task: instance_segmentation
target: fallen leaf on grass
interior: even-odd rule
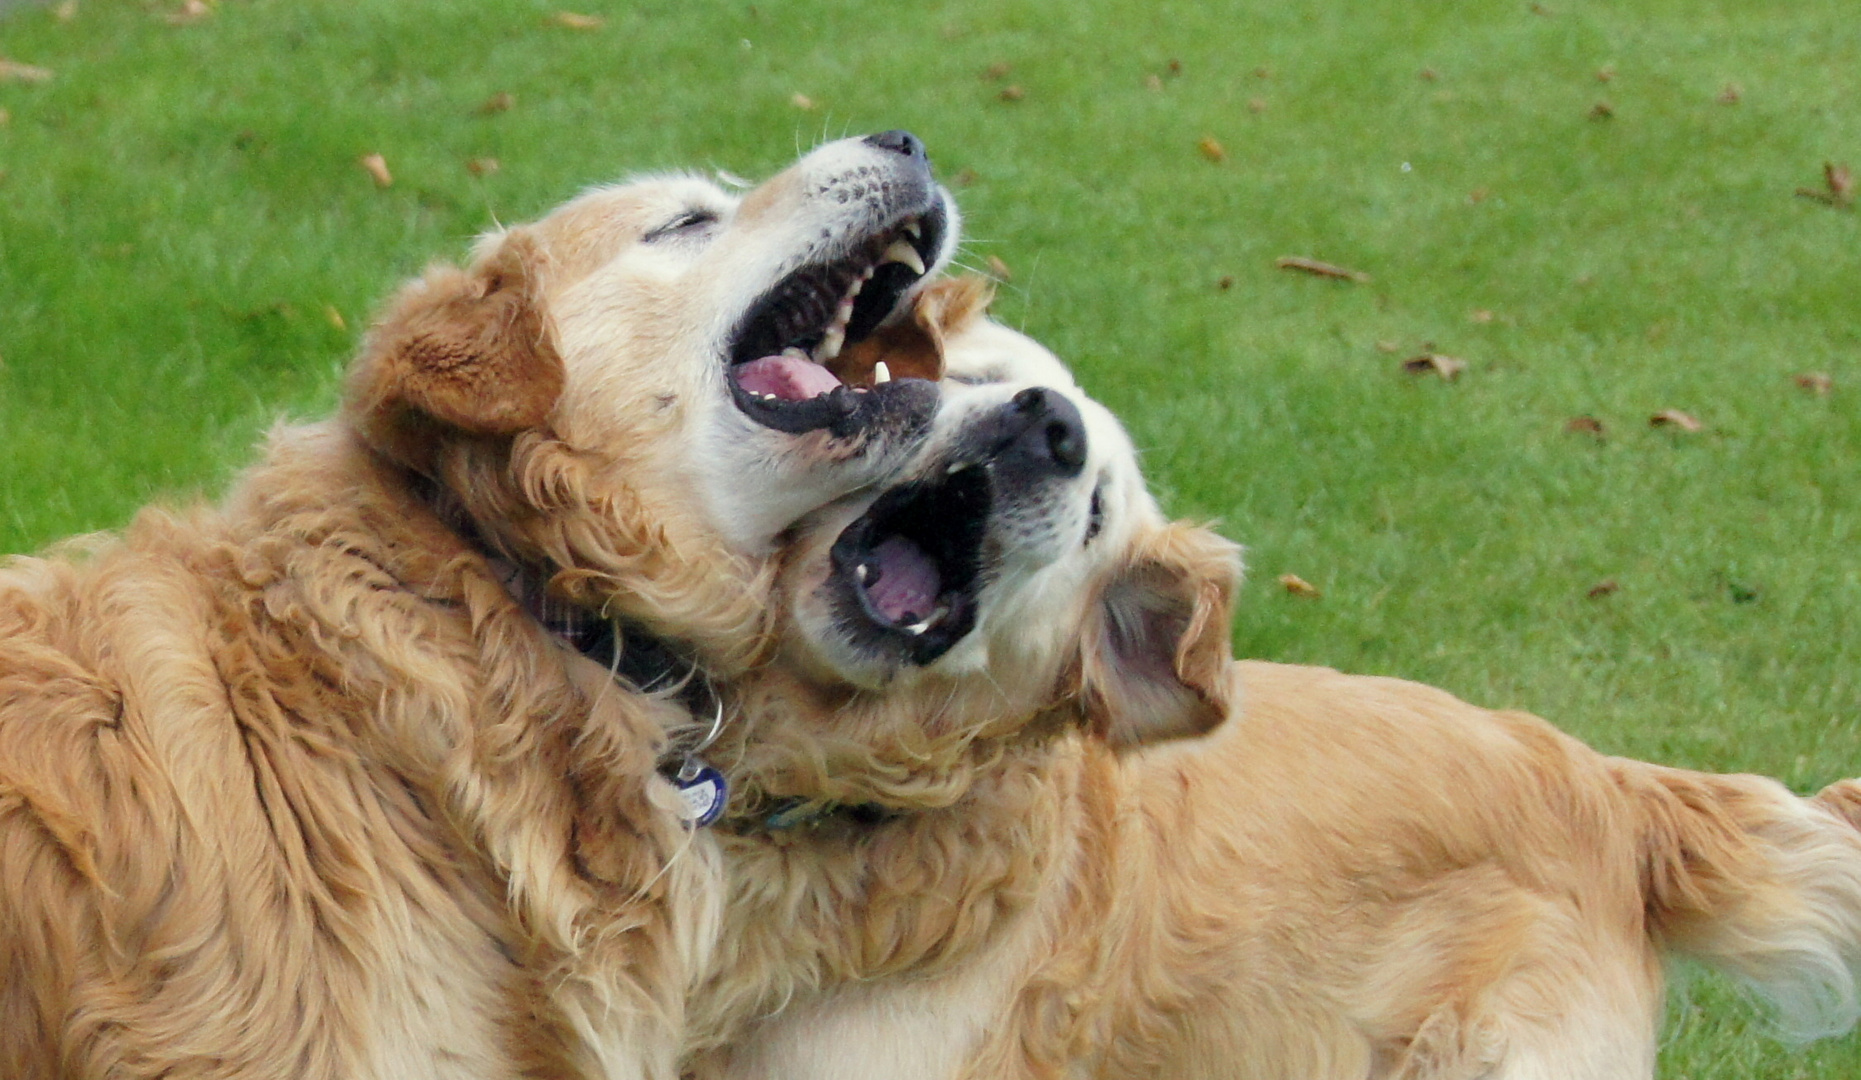
[[[1255,69],[1253,73],[1255,77],[1263,80],[1270,79],[1274,76],[1271,68],[1262,66]]]
[[[1012,70],[1011,65],[1005,62],[997,62],[989,65],[984,74],[984,78],[990,81],[998,81],[1006,77]]]
[[[605,19],[599,16],[566,11],[561,11],[554,14],[551,18],[553,22],[566,28],[585,31],[599,29],[604,25]]]
[[[1599,419],[1586,415],[1570,418],[1564,425],[1564,430],[1569,433],[1586,434],[1599,439],[1605,436],[1605,427]]]
[[[812,111],[815,107],[815,102],[808,96],[800,92],[796,92],[791,96],[790,101],[791,105],[802,111]]]
[[[1589,112],[1589,117],[1594,120],[1604,120],[1614,118],[1615,110],[1612,104],[1606,101],[1598,101]]]
[[[1012,280],[1012,274],[1008,265],[999,256],[989,255],[985,261],[990,274],[998,280],[1005,283]]]
[[[43,83],[51,80],[55,76],[51,69],[6,59],[0,57],[0,82],[9,81],[32,83]]]
[[[1431,352],[1419,355],[1403,362],[1403,370],[1411,374],[1420,375],[1432,372],[1444,381],[1450,382],[1456,380],[1467,367],[1466,361],[1450,356]]]
[[[1227,291],[1231,289],[1234,283],[1233,276],[1223,276],[1218,280],[1217,285],[1218,290]]]
[[[337,331],[347,331],[346,321],[337,308],[333,305],[325,304],[323,311],[326,319]]]
[[[1597,599],[1609,596],[1619,591],[1621,585],[1614,579],[1605,579],[1588,589],[1586,595],[1589,599]]]
[[[1183,65],[1179,59],[1171,58],[1167,64],[1167,70],[1172,75],[1180,75],[1183,70]]]
[[[1009,85],[1000,91],[998,96],[1001,101],[1014,102],[1022,100],[1025,96],[1025,91],[1020,85]]]
[[[1557,13],[1553,10],[1540,3],[1534,2],[1529,5],[1529,9],[1533,14],[1544,17],[1555,17]]]
[[[1611,82],[1614,78],[1616,73],[1613,65],[1606,65],[1594,73],[1597,81],[1606,83]]]
[[[1225,149],[1220,142],[1211,136],[1205,136],[1198,142],[1197,147],[1201,154],[1210,161],[1217,164],[1224,162],[1227,156]]]
[[[1288,594],[1301,597],[1312,598],[1318,598],[1322,596],[1321,590],[1295,574],[1289,573],[1279,575],[1278,582]]]
[[[1829,394],[1833,389],[1833,382],[1832,377],[1825,373],[1803,373],[1793,376],[1793,381],[1799,388],[1820,396]]]
[[[1469,201],[1473,204],[1479,204],[1489,197],[1489,191],[1485,188],[1475,188],[1469,195]]]
[[[1287,256],[1277,259],[1275,265],[1281,269],[1298,271],[1317,276],[1360,283],[1368,283],[1371,279],[1367,273],[1346,268],[1311,258],[1296,256]]]
[[[1824,170],[1825,189],[1798,188],[1796,194],[1800,196],[1813,199],[1835,207],[1845,208],[1852,205],[1855,196],[1856,184],[1852,170],[1848,165],[1825,161]]]
[[[466,168],[474,176],[481,177],[497,173],[501,170],[501,162],[495,157],[478,157],[467,161]]]
[[[516,102],[514,95],[508,92],[498,92],[489,97],[474,110],[480,115],[492,115],[508,111],[513,108]]]
[[[1439,74],[1435,69],[1429,68],[1423,68],[1419,74],[1419,76],[1422,80],[1431,82],[1436,81],[1440,78]]]
[[[1649,425],[1656,428],[1670,426],[1688,433],[1697,433],[1703,430],[1704,425],[1697,419],[1688,413],[1674,409],[1667,409],[1652,415],[1649,419]]]
[[[172,25],[180,26],[187,25],[203,20],[212,14],[212,8],[202,0],[186,0],[180,7],[164,16],[165,21]]]
[[[1742,87],[1736,82],[1727,84],[1715,99],[1721,105],[1736,105],[1742,100]]]
[[[393,179],[383,156],[378,153],[371,153],[358,158],[358,164],[368,172],[374,180],[378,187],[386,188],[392,185]]]
[[[51,8],[54,19],[62,23],[70,23],[75,19],[78,13],[78,0],[64,0]]]

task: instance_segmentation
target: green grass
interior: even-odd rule
[[[0,444],[0,550],[30,550],[71,532],[115,526],[149,498],[216,489],[273,417],[326,411],[357,328],[391,285],[489,224],[535,215],[588,183],[639,170],[692,165],[766,174],[823,136],[902,125],[923,136],[969,213],[972,265],[996,255],[1014,270],[999,310],[1075,363],[1086,386],[1126,416],[1173,511],[1219,519],[1251,552],[1237,645],[1244,654],[1415,677],[1487,704],[1533,709],[1603,749],[1699,768],[1769,772],[1806,791],[1861,768],[1861,218],[1795,195],[1829,159],[1861,164],[1861,19],[1850,0],[1655,0],[1427,5],[1398,0],[1214,3],[1063,0],[1000,4],[587,2],[607,23],[588,32],[549,23],[550,5],[251,0],[178,28],[137,4],[87,0],[70,23],[33,9],[0,19],[0,55],[55,69],[49,84],[0,83]],[[1675,1013],[1664,1077],[1851,1077],[1861,1072],[1861,1037],[1791,1051],[1758,1034],[1754,1014],[1708,980]],[[1371,274],[1369,283],[1327,282],[1274,269],[1279,255],[1315,255]],[[1427,342],[1470,365],[1453,384],[1399,370]],[[1697,435],[1648,428],[1648,415],[1674,407],[1705,422]],[[378,191],[354,162],[380,151],[397,181]],[[1323,588],[1318,600],[1288,596],[1275,581],[1289,571]],[[1792,374],[1832,375],[1829,397],[1798,390]],[[1579,414],[1603,420],[1603,441],[1563,430]],[[516,96],[510,112],[475,113],[497,91]],[[474,178],[465,161],[489,155],[502,171]],[[1226,147],[1220,165],[1197,153],[1204,136]]]

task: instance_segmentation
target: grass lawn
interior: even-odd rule
[[[0,551],[29,550],[76,531],[113,527],[149,498],[216,490],[273,418],[326,411],[359,327],[392,285],[492,222],[533,216],[589,183],[632,171],[691,165],[765,175],[823,136],[905,126],[924,138],[971,220],[970,265],[999,259],[1013,276],[997,310],[1075,363],[1086,386],[1126,417],[1172,510],[1215,519],[1250,548],[1251,574],[1236,632],[1242,654],[1418,678],[1488,705],[1532,709],[1604,749],[1695,768],[1771,773],[1806,792],[1861,767],[1861,213],[1795,194],[1822,185],[1825,160],[1861,164],[1861,19],[1852,0],[1554,0],[1444,5],[1391,0],[1208,3],[1095,0],[920,4],[575,0],[600,26],[566,26],[549,4],[226,1],[192,22],[145,4],[80,0],[75,12],[27,8],[0,16],[0,57],[50,70],[0,73]],[[1720,984],[1704,980],[1675,1009],[1661,1075],[1696,1079],[1861,1076],[1861,1037],[1781,1048]],[[1283,255],[1318,257],[1369,276],[1335,281],[1275,268]],[[1404,373],[1403,361],[1430,351],[1466,362],[1458,380]],[[379,188],[356,159],[382,153],[394,184]],[[1702,429],[1648,425],[1664,409],[1686,412]],[[1289,572],[1323,593],[1293,596],[1277,580]]]

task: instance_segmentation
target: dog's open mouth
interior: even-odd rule
[[[843,531],[831,549],[832,585],[840,594],[841,621],[854,642],[900,654],[911,663],[924,666],[939,658],[974,628],[981,575],[982,549],[994,489],[986,466],[969,465],[930,481],[913,482],[887,492],[861,517]]]
[[[860,408],[861,399],[882,391],[894,376],[882,359],[858,376],[843,369],[853,385],[830,369],[845,350],[871,336],[891,316],[912,286],[922,279],[940,255],[947,218],[940,196],[929,209],[906,217],[875,233],[845,257],[801,267],[784,277],[750,308],[734,336],[728,355],[730,385],[737,404],[751,419],[775,429],[795,434],[840,424]]]

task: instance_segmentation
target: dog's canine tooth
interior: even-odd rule
[[[863,584],[867,581],[869,574],[869,568],[867,564],[862,563],[856,565],[854,573],[857,580]]]
[[[874,364],[873,377],[874,385],[882,385],[890,382],[892,378],[888,365],[882,360]]]
[[[901,229],[915,240],[921,238],[922,233],[922,229],[920,224],[915,218],[906,222]]]
[[[920,276],[925,275],[926,269],[921,257],[914,246],[908,240],[900,239],[893,242],[881,256],[880,263],[897,262],[907,266]]]

